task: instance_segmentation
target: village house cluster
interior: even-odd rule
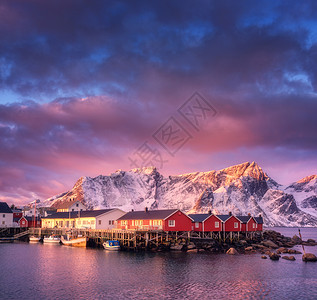
[[[40,214],[34,209],[35,214],[31,216],[25,214],[21,211],[11,210],[6,202],[0,202],[0,227],[30,227],[53,228],[101,229],[140,230],[184,231],[205,232],[254,232],[263,230],[263,220],[262,216],[255,217],[250,215],[244,216],[235,216],[229,212],[227,215],[216,215],[209,212],[205,214],[187,214],[178,209],[151,210],[135,211],[125,212],[118,208],[97,210],[87,210],[84,204],[78,201],[70,201],[64,203],[52,210],[48,209],[44,211],[44,216],[40,217]]]

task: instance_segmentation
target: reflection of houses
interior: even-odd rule
[[[147,230],[153,230],[176,231],[191,231],[192,223],[192,219],[188,216],[177,209],[163,210],[148,210],[146,207],[145,211],[133,211],[129,212],[120,218],[118,219],[118,223],[117,227],[120,229]]]
[[[22,216],[18,221],[19,227],[36,228],[40,228],[41,226],[41,218],[39,217]]]
[[[86,206],[82,203],[79,201],[66,201],[68,202],[64,202],[57,205],[55,207],[57,210],[57,212],[71,212],[82,211],[86,210]]]
[[[13,227],[13,213],[9,206],[8,206],[6,202],[0,202],[0,228],[9,227]]]
[[[82,211],[74,212],[76,211],[62,212],[58,212],[49,216],[42,218],[42,228],[76,228],[99,229],[110,229],[114,228],[116,224],[116,220],[126,213],[120,209],[114,208],[116,209],[90,210],[92,211]]]

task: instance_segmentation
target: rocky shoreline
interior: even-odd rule
[[[220,242],[216,240],[210,241],[192,241],[188,243],[184,240],[177,242],[173,242],[168,246],[169,250],[189,252],[201,252],[205,251],[213,253],[226,253],[231,255],[242,254],[246,254],[259,253],[263,255],[260,257],[264,259],[269,258],[273,260],[279,260],[280,257],[287,260],[296,260],[294,255],[298,254],[302,254],[302,252],[291,248],[297,245],[310,246],[316,246],[317,242],[313,239],[309,239],[305,241],[301,240],[296,234],[292,238],[286,237],[280,233],[273,230],[267,230],[262,233],[257,235],[251,240],[243,239],[229,243]],[[307,253],[302,256],[303,261],[317,261],[315,254]],[[163,251],[165,250],[159,247],[156,249],[151,249],[155,251]],[[290,254],[292,255],[285,255]]]

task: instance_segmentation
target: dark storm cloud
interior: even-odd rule
[[[18,182],[22,190],[17,193],[26,197],[33,190],[44,196],[61,189],[60,184],[69,177],[68,170],[75,170],[73,176],[100,171],[100,160],[109,161],[102,167],[110,169],[122,164],[123,157],[145,140],[195,91],[201,92],[216,108],[219,114],[207,127],[195,136],[195,140],[185,146],[196,154],[235,150],[242,147],[275,149],[281,147],[307,151],[317,151],[316,129],[317,42],[317,7],[314,1],[299,2],[267,1],[62,1],[15,1],[2,1],[0,5],[0,156],[2,171],[0,189],[14,196],[10,182]],[[34,188],[40,179],[44,173],[50,182],[46,188]],[[20,102],[7,99],[6,93],[18,94]]]

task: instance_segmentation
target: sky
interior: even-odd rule
[[[174,175],[198,171],[216,170],[248,161],[256,161],[268,175],[281,184],[287,184],[316,173],[317,159],[317,1],[311,1],[109,1],[83,1],[1,0],[0,8],[0,201],[21,205],[37,199],[42,200],[70,189],[81,176],[108,175],[117,171],[153,165],[164,175]]]

